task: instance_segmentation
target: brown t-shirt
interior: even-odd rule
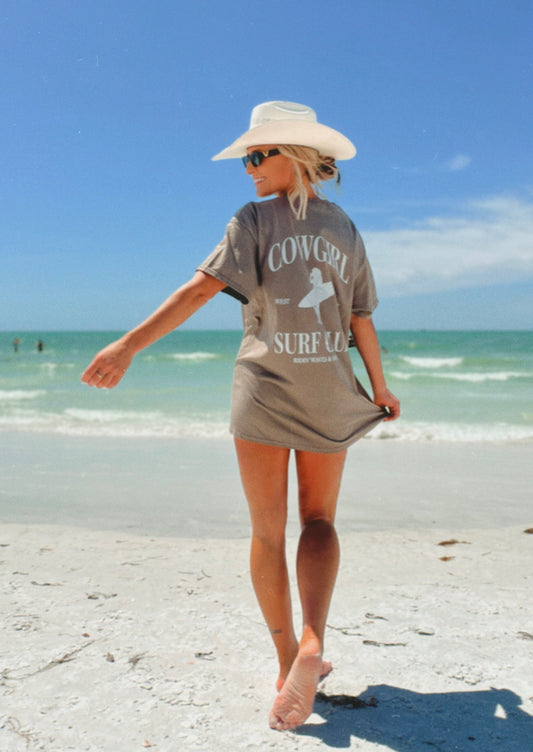
[[[260,443],[316,452],[337,452],[350,445],[381,421],[384,416],[383,410],[374,405],[355,377],[348,351],[348,335],[351,312],[369,318],[377,304],[374,282],[361,237],[347,215],[336,205],[324,200],[309,200],[306,220],[295,219],[286,197],[245,205],[229,222],[224,238],[199,268],[228,285],[226,291],[242,301],[244,335],[235,365],[230,429],[235,436]]]

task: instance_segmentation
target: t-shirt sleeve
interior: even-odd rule
[[[222,291],[235,297],[244,304],[248,303],[250,298],[260,283],[257,259],[258,244],[253,219],[247,205],[231,219],[227,226],[224,237],[207,258],[200,265],[198,269],[218,279],[228,286]]]
[[[365,248],[361,237],[356,229],[356,257],[358,265],[356,269],[354,284],[354,290],[352,304],[352,313],[362,318],[370,318],[378,303],[378,301],[374,279],[371,267],[367,257]]]

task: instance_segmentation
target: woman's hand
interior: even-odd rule
[[[106,347],[99,352],[82,375],[81,380],[91,386],[95,386],[98,388],[113,388],[118,384],[126,372],[134,355],[127,346],[121,340],[117,340]]]
[[[374,402],[377,406],[386,408],[388,413],[388,417],[384,418],[384,421],[391,421],[397,419],[400,415],[400,401],[386,388],[381,391],[374,394]]]

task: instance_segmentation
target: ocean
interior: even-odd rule
[[[242,335],[237,331],[201,331],[179,330],[138,354],[122,383],[114,390],[90,389],[79,378],[95,353],[118,335],[112,332],[0,332],[0,431],[35,432],[79,436],[229,438],[228,426],[233,365]],[[384,368],[389,387],[402,401],[402,419],[382,424],[365,439],[422,442],[533,442],[533,332],[379,331]],[[357,353],[351,349],[355,372],[367,389],[368,382]],[[40,352],[35,345],[39,339],[45,345]],[[17,337],[21,341],[16,352],[13,343]]]

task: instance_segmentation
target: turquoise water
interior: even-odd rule
[[[80,375],[96,351],[117,335],[103,332],[0,333],[0,431],[49,432],[73,435],[138,436],[227,437],[233,364],[242,334],[234,331],[178,331],[139,354],[121,384],[112,391],[90,389],[80,382]],[[419,441],[533,441],[533,332],[392,332],[379,332],[384,366],[389,386],[402,401],[402,420],[379,426],[368,438]],[[353,352],[354,369],[362,382],[367,384],[357,353]],[[18,352],[14,352],[13,338],[21,339]],[[45,343],[40,353],[35,346],[37,338]]]

